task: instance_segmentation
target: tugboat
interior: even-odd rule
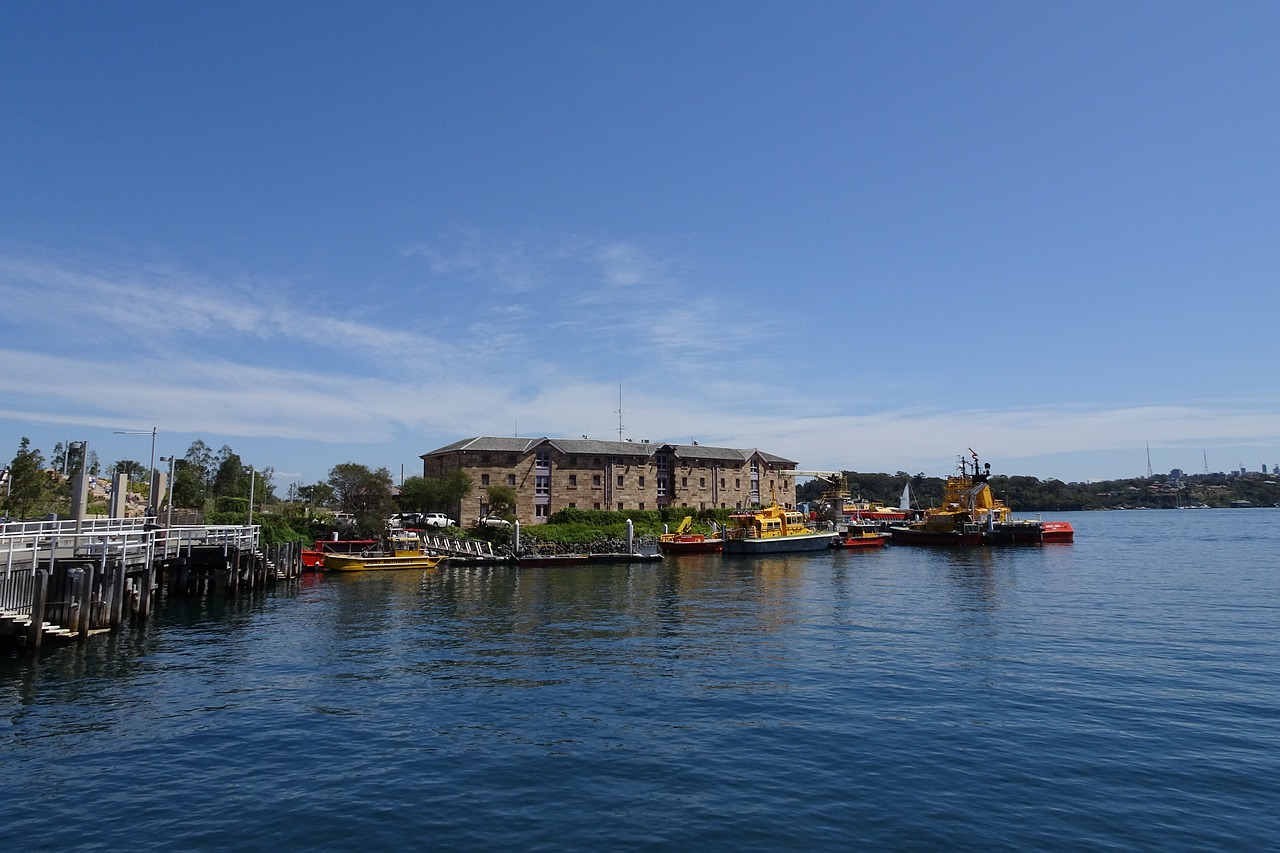
[[[877,524],[871,523],[841,525],[837,537],[830,542],[832,548],[851,550],[864,550],[882,548],[887,544],[891,537],[891,533],[881,530]]]
[[[960,473],[947,478],[942,506],[926,512],[925,518],[920,522],[890,528],[895,543],[950,546],[1015,545],[1038,545],[1046,542],[1070,542],[1073,538],[1073,531],[1069,523],[1014,519],[1010,508],[994,497],[989,485],[990,464],[980,467],[978,454],[969,448],[972,459],[971,468],[962,455],[960,462]],[[1047,525],[1052,533],[1046,538]]]
[[[833,530],[817,531],[809,527],[803,514],[796,510],[781,508],[775,503],[757,510],[734,513],[730,517],[730,525],[725,531],[723,550],[725,554],[763,554],[822,551],[827,549],[838,534]]]

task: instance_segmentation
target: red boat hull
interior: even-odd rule
[[[872,537],[852,537],[846,538],[838,537],[832,541],[831,547],[848,550],[858,550],[882,548],[886,545],[890,537],[886,536],[876,536]]]
[[[1042,542],[1047,543],[1072,543],[1074,540],[1074,531],[1072,525],[1067,522],[1044,522],[1042,526],[1043,532]]]

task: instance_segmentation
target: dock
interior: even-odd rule
[[[143,621],[151,614],[157,592],[163,584],[170,595],[201,595],[213,592],[234,593],[268,587],[301,574],[300,548],[293,544],[261,548],[259,526],[205,525],[160,528],[149,519],[119,519],[13,522],[0,525],[0,643],[36,654],[45,642],[74,641],[119,629],[127,617]]]

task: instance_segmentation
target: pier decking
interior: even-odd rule
[[[171,595],[198,594],[220,589],[231,592],[267,587],[281,578],[295,577],[301,572],[300,551],[295,544],[261,549],[259,526],[191,526],[162,528],[141,519],[27,521],[0,525],[0,641],[36,653],[44,641],[75,640],[119,628],[126,614],[143,620],[151,614],[155,592],[164,581]]]

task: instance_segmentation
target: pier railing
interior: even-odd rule
[[[114,629],[120,624],[126,605],[135,616],[148,616],[160,567],[214,559],[227,567],[232,587],[263,585],[278,575],[293,577],[301,564],[293,550],[276,548],[264,556],[259,550],[261,530],[259,526],[205,525],[162,528],[144,519],[98,519],[19,522],[0,524],[0,636],[17,637],[30,651],[38,650],[42,637],[84,637],[93,631]]]

